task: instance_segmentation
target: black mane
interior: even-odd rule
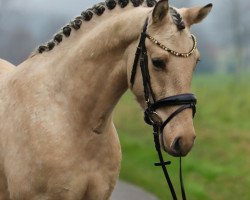
[[[77,17],[72,21],[61,29],[61,31],[55,35],[53,39],[45,45],[43,45],[39,46],[37,51],[40,53],[44,53],[43,52],[52,50],[55,46],[63,41],[63,36],[68,37],[72,34],[71,33],[72,29],[76,30],[80,29],[83,22],[85,21],[89,21],[92,19],[93,15],[97,15],[100,16],[104,13],[106,9],[111,10],[115,8],[118,4],[121,8],[127,7],[126,6],[131,2],[135,8],[136,7],[141,6],[144,1],[144,0],[107,0],[104,2],[102,2],[95,5],[91,8],[87,9],[87,10],[82,12],[80,16]],[[151,7],[155,6],[156,2],[156,0],[145,0],[147,6]]]
[[[43,53],[43,52],[52,50],[55,46],[63,41],[63,36],[67,38],[71,35],[71,33],[72,29],[77,30],[76,31],[80,29],[83,22],[86,21],[90,21],[93,17],[95,15],[100,16],[104,13],[106,9],[111,10],[115,8],[118,4],[121,8],[124,8],[131,2],[135,8],[141,5],[145,2],[148,7],[152,7],[156,5],[157,1],[155,0],[107,0],[104,2],[102,2],[95,5],[91,8],[87,9],[87,10],[82,12],[80,16],[77,17],[72,21],[61,29],[54,37],[54,38],[45,45],[42,45],[38,47],[38,53]],[[172,17],[174,22],[177,26],[179,30],[185,29],[185,25],[180,15],[174,8],[170,7],[170,13]]]

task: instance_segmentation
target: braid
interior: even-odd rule
[[[47,46],[41,45],[40,47],[39,45],[38,52],[41,53],[42,53],[47,50]]]
[[[155,0],[146,0],[147,5],[148,7],[152,7],[156,5],[157,1]]]
[[[52,40],[51,42],[48,42],[47,46],[48,50],[52,50],[55,46],[55,44]]]
[[[70,26],[71,25],[66,25],[68,26],[63,27],[63,34],[67,37],[69,37],[71,33],[71,29],[72,30]]]
[[[72,23],[71,21],[71,26],[76,30],[80,29],[82,24],[82,21],[79,19],[75,19]]]
[[[93,16],[93,12],[89,9],[87,10],[82,12],[81,15],[83,19],[83,20],[88,21],[90,21],[91,20]]]
[[[115,0],[106,0],[106,5],[109,10],[111,10],[115,8],[117,4]]]
[[[54,41],[56,41],[58,43],[62,42],[63,38],[62,34],[59,34],[59,33],[54,36]]]
[[[129,0],[118,0],[118,4],[119,4],[121,8],[123,8],[127,6],[129,2]]]
[[[136,7],[140,6],[143,2],[143,0],[131,0],[132,3],[134,7]]]
[[[94,6],[93,7],[93,11],[96,15],[101,16],[104,12],[106,8],[105,9],[105,4],[101,3],[99,4],[98,4]]]

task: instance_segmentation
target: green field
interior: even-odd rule
[[[195,119],[195,125],[197,136],[196,143],[192,151],[183,161],[184,180],[188,199],[195,200],[250,200],[250,125],[249,121],[250,117],[250,89],[249,78],[241,76],[231,77],[233,76],[220,75],[212,76],[196,75],[193,82],[193,91],[196,95],[198,99],[198,112]],[[124,95],[117,108],[114,117],[116,126],[118,131],[122,146],[123,158],[120,178],[140,186],[153,193],[161,199],[171,199],[170,194],[165,182],[161,169],[153,166],[153,162],[157,161],[157,156],[154,150],[151,128],[144,124],[142,112],[130,92]],[[169,169],[174,183],[180,195],[178,176],[178,159],[170,159],[174,162]]]

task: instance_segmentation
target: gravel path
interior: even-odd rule
[[[159,200],[151,194],[147,192],[146,192],[138,187],[121,181],[119,181],[112,195],[111,200]]]

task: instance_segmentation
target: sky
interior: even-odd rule
[[[83,11],[100,1],[98,0],[16,0],[0,0],[0,30],[1,34],[0,41],[0,57],[7,59],[17,64],[21,62],[27,55],[26,51],[30,52],[38,45],[49,40],[61,27]],[[200,45],[202,48],[203,54],[207,54],[210,58],[208,59],[221,59],[217,58],[211,57],[214,49],[221,51],[220,54],[227,54],[227,50],[231,48],[233,40],[232,35],[234,26],[233,28],[231,21],[233,18],[231,11],[235,5],[239,5],[241,22],[240,28],[245,38],[250,44],[250,28],[249,24],[250,18],[250,13],[246,11],[250,10],[250,4],[249,0],[242,0],[234,1],[222,0],[218,1],[212,0],[180,0],[176,1],[169,1],[171,5],[178,7],[187,7],[199,5],[206,5],[209,3],[213,3],[214,7],[210,15],[200,24],[194,27],[192,30],[197,37]],[[16,49],[23,48],[26,55],[19,55]],[[15,40],[15,45],[11,43]],[[18,39],[23,37],[23,40]]]

